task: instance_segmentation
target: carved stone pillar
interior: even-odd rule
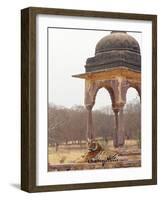
[[[123,146],[125,142],[124,124],[123,113],[123,105],[122,107],[113,109],[114,110],[115,118],[115,131],[113,137],[113,143],[116,148],[119,147]]]
[[[95,136],[93,127],[92,112],[93,105],[86,105],[87,113],[87,139],[88,141],[92,141],[95,140]]]

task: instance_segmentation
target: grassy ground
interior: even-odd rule
[[[58,164],[62,164],[77,163],[77,161],[81,159],[83,155],[87,152],[87,146],[86,144],[82,144],[81,146],[78,144],[73,144],[75,145],[69,144],[71,145],[65,145],[65,144],[59,146],[58,151],[56,151],[55,147],[49,147],[48,152],[48,161],[50,164],[51,165]],[[111,139],[107,144],[104,140],[100,141],[99,142],[106,152],[109,154],[117,153],[118,151],[122,151],[123,153],[128,154],[130,155],[132,151],[134,151],[139,150],[138,143],[138,141],[136,140],[126,140],[125,143],[124,147],[120,149],[116,149],[113,147],[113,143]],[[130,159],[135,159],[135,156],[134,156]]]

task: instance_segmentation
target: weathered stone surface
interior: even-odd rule
[[[64,164],[49,165],[49,171],[62,171],[67,170],[65,171],[75,170],[79,170],[98,169],[105,169],[116,168],[135,167],[140,167],[141,165],[141,155],[139,151],[140,150],[128,150],[128,151],[124,149],[115,151],[116,152],[108,152],[102,149],[99,150],[95,153],[97,154],[91,154],[89,157],[89,151],[85,154],[78,160],[72,162],[74,163],[66,164],[62,163]]]
[[[120,66],[124,66],[134,70],[141,71],[141,61],[140,48],[138,43],[133,37],[129,35],[125,32],[117,32],[115,31],[101,39],[96,45],[95,56],[87,59],[85,67],[86,71],[87,72],[91,72],[100,70],[104,69],[113,68]]]
[[[111,34],[108,35],[104,37],[97,43],[95,51],[95,54],[98,54],[104,52],[115,50],[128,50],[132,52],[140,53],[140,48],[138,42],[130,35],[125,31],[112,31]]]
[[[127,73],[127,77],[125,72],[123,76],[119,75],[115,76],[111,79],[108,78],[108,73],[106,73],[107,77],[103,74],[104,78],[103,80],[99,75],[97,79],[86,79],[85,82],[85,105],[87,109],[87,137],[90,139],[94,139],[94,134],[92,118],[92,109],[95,103],[95,99],[98,91],[101,88],[105,88],[109,93],[110,94],[112,107],[115,115],[115,133],[113,136],[114,146],[116,147],[125,145],[124,144],[125,136],[124,131],[124,127],[123,110],[124,106],[126,103],[126,95],[128,88],[133,87],[137,90],[141,98],[141,76],[140,74],[140,80],[138,76],[136,80],[134,75],[134,79],[128,79],[129,73],[130,73],[128,69]],[[131,73],[135,74],[135,71]]]
[[[90,140],[94,140],[95,138],[93,127],[92,116],[92,109],[95,103],[95,99],[98,91],[101,88],[105,88],[109,92],[111,99],[112,108],[114,112],[115,116],[115,133],[113,136],[113,141],[116,148],[124,145],[125,136],[124,132],[124,128],[123,109],[126,102],[126,96],[128,88],[132,87],[136,89],[141,99],[141,61],[140,48],[138,43],[133,37],[129,35],[125,32],[115,32],[103,38],[97,43],[95,53],[95,57],[87,59],[86,66],[86,73],[82,74],[74,75],[73,77],[81,78],[85,78],[85,96],[84,103],[87,109],[87,138]]]

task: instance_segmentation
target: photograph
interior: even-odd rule
[[[63,171],[78,170],[101,169],[118,168],[137,167],[141,167],[141,66],[142,44],[142,33],[138,31],[130,31],[91,29],[49,27],[47,32],[48,42],[48,123],[48,171]]]
[[[157,16],[148,14],[93,11],[89,10],[80,10],[31,7],[21,10],[21,70],[21,93],[22,110],[21,123],[21,189],[30,192],[35,192],[102,188],[144,185],[153,185],[157,183],[157,82]]]

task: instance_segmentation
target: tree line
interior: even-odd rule
[[[68,144],[69,143],[80,143],[86,140],[86,109],[82,106],[76,106],[68,108],[61,106],[50,104],[48,108],[48,142],[50,146],[58,145],[64,143]],[[93,115],[93,124],[96,137],[102,138],[106,140],[112,139],[115,129],[115,121],[113,112],[110,106],[108,106],[101,109],[92,111]],[[125,106],[124,111],[124,123],[125,133],[126,139],[140,139],[141,135],[141,110],[139,101],[134,103],[130,103]]]

